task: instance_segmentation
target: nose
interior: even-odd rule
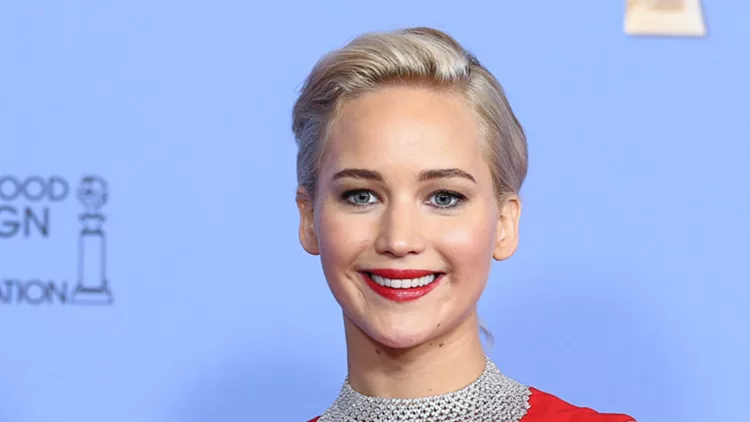
[[[418,254],[423,252],[425,248],[425,240],[421,232],[420,216],[417,207],[413,204],[409,205],[406,203],[403,204],[390,206],[382,216],[380,231],[375,246],[378,253],[398,257],[403,257],[412,254]]]

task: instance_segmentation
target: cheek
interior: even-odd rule
[[[449,256],[450,264],[454,272],[462,279],[472,274],[477,274],[471,278],[486,278],[486,273],[489,269],[494,249],[494,241],[496,229],[496,223],[486,218],[478,218],[451,225],[446,225],[436,240],[445,254]]]
[[[332,267],[348,265],[358,256],[361,251],[369,246],[372,238],[369,226],[361,221],[351,221],[358,216],[347,215],[325,206],[320,211],[316,223],[316,230],[319,243],[321,258],[324,264]]]

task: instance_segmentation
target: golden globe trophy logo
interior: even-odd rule
[[[77,249],[77,275],[65,275],[57,280],[23,277],[4,273],[8,265],[0,265],[0,305],[37,305],[52,304],[75,305],[111,305],[114,300],[106,271],[106,236],[105,227],[106,217],[102,210],[110,197],[107,182],[99,176],[88,175],[79,179],[75,187],[65,178],[58,176],[47,177],[39,176],[21,177],[0,174],[0,242],[11,242],[34,237],[47,238],[54,235],[55,224],[61,223],[54,218],[54,205],[75,197],[82,208],[78,216],[78,230],[77,242],[72,238],[71,247]],[[74,220],[65,224],[77,224]]]

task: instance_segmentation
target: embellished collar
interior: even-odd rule
[[[319,418],[319,422],[469,422],[519,422],[529,409],[529,399],[531,392],[529,388],[504,375],[488,356],[484,371],[474,382],[459,390],[440,395],[411,399],[378,398],[364,395],[355,391],[346,379],[338,397],[330,408]]]

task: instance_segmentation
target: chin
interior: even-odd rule
[[[380,327],[376,328],[372,327],[368,330],[363,330],[366,334],[376,342],[387,348],[394,349],[410,349],[427,343],[434,339],[437,333],[431,330],[419,330],[412,327]]]
[[[421,345],[428,341],[423,338],[405,333],[405,335],[395,335],[391,333],[384,336],[371,336],[377,343],[389,349],[400,350],[411,349]]]

